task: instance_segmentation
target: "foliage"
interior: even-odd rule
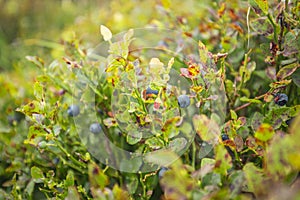
[[[105,25],[97,26],[97,40],[102,35],[104,41],[100,45],[100,49],[92,49],[90,42],[97,42],[88,39],[89,33],[83,33],[98,22],[88,20],[77,22],[83,29],[78,31],[75,26],[65,27],[61,38],[62,42],[53,46],[52,55],[27,55],[26,59],[37,67],[39,73],[17,70],[0,76],[2,110],[0,132],[0,198],[7,199],[159,199],[295,199],[300,197],[299,189],[300,151],[300,132],[299,31],[299,1],[283,1],[277,2],[262,0],[236,1],[218,1],[204,5],[195,1],[173,1],[163,0],[139,2],[111,1],[112,14],[103,8],[101,19],[105,20]],[[154,35],[152,31],[169,29],[178,34],[171,41],[161,38],[160,44],[152,44],[160,53],[153,53],[134,49],[138,42],[139,30],[130,28],[146,25],[148,37],[144,36],[144,40],[162,37]],[[102,131],[118,148],[130,151],[135,155],[156,152],[142,159],[135,157],[128,163],[122,163],[122,154],[111,154],[110,148],[100,141]],[[121,166],[121,171],[99,160],[99,155],[92,151],[95,147],[103,149],[103,155],[108,155],[107,162],[114,160],[116,166]],[[183,46],[190,51],[187,57],[184,47],[174,54],[165,55],[166,51],[175,52],[171,42],[179,50],[180,41],[196,41],[196,51],[189,42]],[[174,77],[178,77],[182,84],[173,83]],[[123,33],[114,37],[114,33],[126,29]],[[29,77],[33,80],[33,84],[25,84]],[[137,16],[143,16],[140,22],[136,22]],[[76,114],[71,113],[70,108],[76,108]],[[150,166],[156,166],[155,170],[146,170]],[[152,11],[149,4],[157,6]],[[97,10],[90,14],[99,15]],[[18,81],[18,75],[24,77]]]

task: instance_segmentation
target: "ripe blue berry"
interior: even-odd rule
[[[23,114],[19,112],[14,112],[14,113],[7,116],[8,123],[13,126],[14,125],[15,125],[20,122],[25,118],[24,114]]]
[[[158,90],[152,90],[149,86],[146,90],[146,95],[148,95],[153,94],[158,95]]]
[[[181,108],[185,108],[189,106],[190,104],[190,100],[188,95],[181,95],[177,98],[178,102],[178,103]]]
[[[282,106],[286,105],[287,101],[288,103],[288,96],[285,94],[283,93],[279,93],[274,96],[274,100],[275,104],[280,105],[278,106]]]
[[[8,123],[12,126],[16,124],[17,123],[13,115],[8,115],[7,117]]]
[[[230,140],[229,139],[229,138],[227,134],[223,134],[221,135],[222,141]]]
[[[288,119],[287,121],[284,122],[289,126],[293,123],[294,118],[290,118],[292,119]]]
[[[17,122],[19,122],[25,118],[25,115],[23,113],[15,111],[17,112],[14,113],[14,117]]]
[[[169,169],[165,167],[163,167],[159,170],[158,175],[160,179],[161,179],[166,171],[170,170]]]
[[[69,105],[67,112],[70,117],[75,117],[75,116],[79,115],[80,111],[80,109],[78,105],[71,105],[70,107]]]
[[[61,160],[57,157],[55,157],[52,161],[54,165],[57,165],[60,161]]]
[[[102,109],[98,108],[97,111],[98,114],[100,115],[104,115],[104,111]]]
[[[99,123],[92,123],[89,128],[90,132],[95,133],[93,134],[97,134],[100,133],[102,129]]]

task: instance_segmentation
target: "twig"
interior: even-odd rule
[[[246,16],[247,20],[247,48],[249,51],[250,45],[250,28],[249,21],[250,9],[251,11],[250,7],[249,5],[247,13],[247,18]]]
[[[248,103],[242,105],[234,109],[234,111],[237,111],[249,106],[250,104],[251,106],[252,102],[248,102]],[[258,99],[256,100],[263,98],[266,94],[270,93],[268,92],[264,94],[254,98],[254,99]]]

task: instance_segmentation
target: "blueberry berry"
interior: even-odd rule
[[[227,134],[223,134],[221,135],[222,141],[230,140],[229,139],[229,138]]]
[[[158,95],[158,90],[152,90],[149,86],[146,90],[146,95],[148,95],[153,94]]]
[[[19,122],[25,118],[25,115],[23,113],[16,111],[15,110],[14,117],[17,122]]]
[[[12,126],[17,123],[16,120],[15,120],[13,115],[8,115],[7,117],[8,123]]]
[[[89,128],[90,132],[95,133],[93,134],[97,134],[100,133],[102,129],[99,123],[92,123]]]
[[[166,171],[170,170],[169,169],[165,167],[163,167],[159,170],[158,175],[160,179],[161,179]]]
[[[7,116],[8,123],[13,126],[14,125],[15,125],[20,122],[25,118],[25,115],[22,113],[16,111],[15,113],[14,111],[14,113]]]
[[[56,165],[60,162],[60,159],[57,157],[55,157],[52,161],[53,164]]]
[[[79,115],[80,111],[80,109],[78,105],[71,105],[70,107],[69,105],[67,112],[70,117],[75,117],[75,116]]]
[[[282,106],[286,105],[287,101],[288,103],[288,96],[286,94],[282,93],[279,93],[274,95],[274,100],[275,104],[280,105],[278,106]]]
[[[290,118],[292,119],[289,119],[286,121],[285,122],[289,127],[292,123],[294,119],[295,118]]]
[[[190,104],[190,100],[188,95],[181,95],[177,98],[178,102],[178,103],[181,108],[185,108],[189,106]]]
[[[102,116],[103,114],[104,116],[104,111],[102,109],[98,108],[97,111],[98,114]]]

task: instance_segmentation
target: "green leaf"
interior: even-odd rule
[[[164,197],[167,199],[191,199],[191,194],[194,189],[196,184],[195,180],[191,179],[189,174],[187,170],[182,164],[177,164],[179,165],[172,165],[170,170],[169,170],[165,172],[163,177],[160,181],[160,184],[164,190],[165,194]]]
[[[120,168],[121,171],[132,172],[130,173],[135,173],[139,171],[143,163],[142,157],[140,156],[136,157],[132,156],[133,157],[129,159],[125,159],[121,161]]]
[[[271,88],[275,89],[280,88],[284,86],[286,86],[291,83],[292,80],[291,79],[289,80],[283,80],[271,83],[270,86]]]
[[[256,5],[266,16],[268,13],[268,9],[269,9],[268,5],[268,1],[266,0],[249,0],[250,5],[254,7],[255,9]]]
[[[33,63],[40,68],[43,68],[44,67],[44,63],[43,59],[39,58],[41,57],[35,56],[26,56],[26,59],[31,62]]]
[[[240,101],[244,102],[257,103],[259,104],[262,103],[260,100],[256,99],[250,99],[246,97],[242,97],[241,96]]]
[[[69,170],[65,181],[64,183],[66,187],[74,186],[74,175],[73,171]]]
[[[291,139],[290,137],[286,137],[282,138],[279,134],[275,134],[273,138],[271,143],[266,150],[266,155],[265,160],[266,164],[265,164],[267,172],[275,179],[279,176],[283,177],[290,173],[292,169],[290,166],[291,165],[293,161],[292,162],[288,160],[289,156],[293,152],[298,152],[294,145],[292,144],[295,143],[289,139]]]
[[[192,125],[191,124],[187,122],[183,122],[182,126],[181,124],[179,128],[179,129],[183,134],[188,136],[189,135],[192,133],[193,129],[192,130]]]
[[[231,168],[232,166],[232,160],[228,153],[227,149],[222,145],[217,145],[215,148],[215,158],[216,162],[215,167],[215,171],[221,174],[222,175],[226,176],[227,174],[227,170]]]
[[[156,150],[154,149],[159,149],[163,147],[164,147],[164,142],[163,140],[158,138],[159,137],[152,137],[148,139],[145,141],[145,144],[149,146],[150,148]]]
[[[201,168],[207,165],[215,165],[215,161],[216,162],[214,159],[208,158],[203,158],[201,161]]]
[[[46,129],[40,128],[42,127],[32,125],[32,126],[29,127],[28,135],[27,136],[27,140],[24,141],[24,144],[31,144],[36,146],[39,141],[38,138],[45,136],[48,134],[45,130]]]
[[[257,186],[261,186],[263,179],[262,174],[262,170],[258,168],[251,162],[249,163],[247,163],[243,168],[243,172],[244,172],[247,183],[248,190],[251,192],[253,192],[256,194],[258,193],[261,188]]]
[[[35,166],[34,165],[31,169],[31,177],[36,180],[44,178],[44,177],[43,173],[41,169]]]
[[[250,22],[251,28],[255,30],[254,31],[260,34],[265,35],[269,35],[273,33],[274,31],[272,24],[268,21],[267,17],[263,17],[255,19]]]
[[[183,150],[185,150],[185,148],[187,145],[187,140],[183,137],[179,137],[181,138],[175,138],[169,142],[168,148],[169,148],[175,152],[179,152]]]
[[[88,166],[88,171],[90,186],[92,187],[104,189],[105,186],[109,183],[109,179],[108,178],[104,173],[100,167],[95,163],[90,163]]]
[[[35,184],[34,180],[31,180],[27,185],[25,189],[25,192],[29,195],[27,196],[32,196],[32,195],[34,188]]]
[[[276,107],[269,111],[265,117],[265,120],[263,121],[267,122],[272,125],[273,128],[276,129],[280,127],[282,122],[287,120],[288,118],[296,116],[300,111],[300,105],[295,105],[297,106],[287,107]]]
[[[167,166],[173,162],[178,159],[178,155],[172,151],[168,150],[158,150],[150,153],[146,154],[145,158],[147,162],[154,164],[156,164],[160,166]]]
[[[247,126],[243,126],[241,127],[237,130],[237,134],[239,135],[244,139],[246,139],[248,136],[250,131],[248,127]]]
[[[37,100],[42,101],[44,101],[44,96],[43,87],[39,82],[35,82],[34,87],[34,94]]]
[[[34,113],[42,113],[43,108],[40,103],[39,101],[33,100],[33,101],[24,106],[20,109],[20,112],[24,113],[26,115],[30,116]]]
[[[133,145],[139,142],[142,138],[142,132],[138,130],[131,130],[130,133],[128,133],[126,137],[126,142],[127,140],[128,144]]]
[[[268,5],[268,1],[266,0],[254,0],[262,11],[267,15],[268,13],[268,9],[269,9]]]
[[[252,117],[251,120],[251,127],[253,131],[256,131],[258,128],[262,123],[264,119],[264,117],[261,113],[257,112],[255,112]]]
[[[229,95],[230,98],[231,94],[235,93],[234,92],[234,85],[232,81],[228,79],[225,80],[226,91]]]
[[[292,78],[293,82],[299,89],[300,87],[300,69],[299,68],[293,73]]]
[[[139,181],[137,175],[133,174],[129,174],[131,175],[126,175],[125,178],[125,182],[126,188],[129,194],[134,194],[136,191],[137,190]]]
[[[115,198],[115,200],[123,200],[130,199],[130,197],[127,191],[126,191],[122,189],[116,184],[115,184],[112,190],[113,194]]]
[[[68,187],[68,193],[66,198],[65,199],[80,200],[80,198],[81,200],[80,195],[77,190],[76,187]]]
[[[300,131],[299,127],[300,121],[300,112],[299,114],[300,109],[300,105],[298,105],[299,111],[298,109],[297,115],[292,124],[291,125],[291,129],[289,131],[290,133],[295,135],[294,137],[294,139],[296,135],[297,136],[297,140],[300,139]],[[297,142],[299,141],[294,141]]]
[[[276,76],[277,76],[277,79],[280,80],[284,79],[289,76],[293,74],[297,69],[297,67],[298,69],[300,65],[297,63],[293,63],[288,65],[280,69]]]
[[[283,55],[287,57],[290,57],[295,54],[298,54],[298,58],[299,60],[300,43],[300,38],[299,40],[300,33],[300,29],[291,29],[285,36],[284,41],[284,45]]]
[[[221,175],[218,173],[209,173],[205,175],[201,180],[201,185],[202,187],[213,186],[221,186],[222,184]]]
[[[195,115],[193,118],[193,124],[195,128],[196,131],[201,138],[203,140],[209,143],[213,143],[213,144],[217,142],[220,134],[220,129],[217,123],[214,121],[210,119],[205,115]]]
[[[115,118],[107,118],[103,120],[104,125],[108,127],[108,128],[117,126],[117,122]]]
[[[231,186],[230,185],[231,190],[230,195],[230,199],[237,199],[234,197],[239,194],[242,189],[244,185],[245,179],[244,172],[241,170],[235,170],[229,175],[228,180]]]
[[[259,126],[254,135],[257,139],[265,142],[269,140],[273,137],[274,133],[275,133],[271,125],[264,123]]]
[[[244,83],[248,81],[251,77],[252,72],[254,72],[256,68],[256,62],[252,61],[253,62],[249,62],[245,70],[244,79]]]
[[[236,120],[237,120],[237,115],[234,110],[230,110],[231,118],[231,119]]]

